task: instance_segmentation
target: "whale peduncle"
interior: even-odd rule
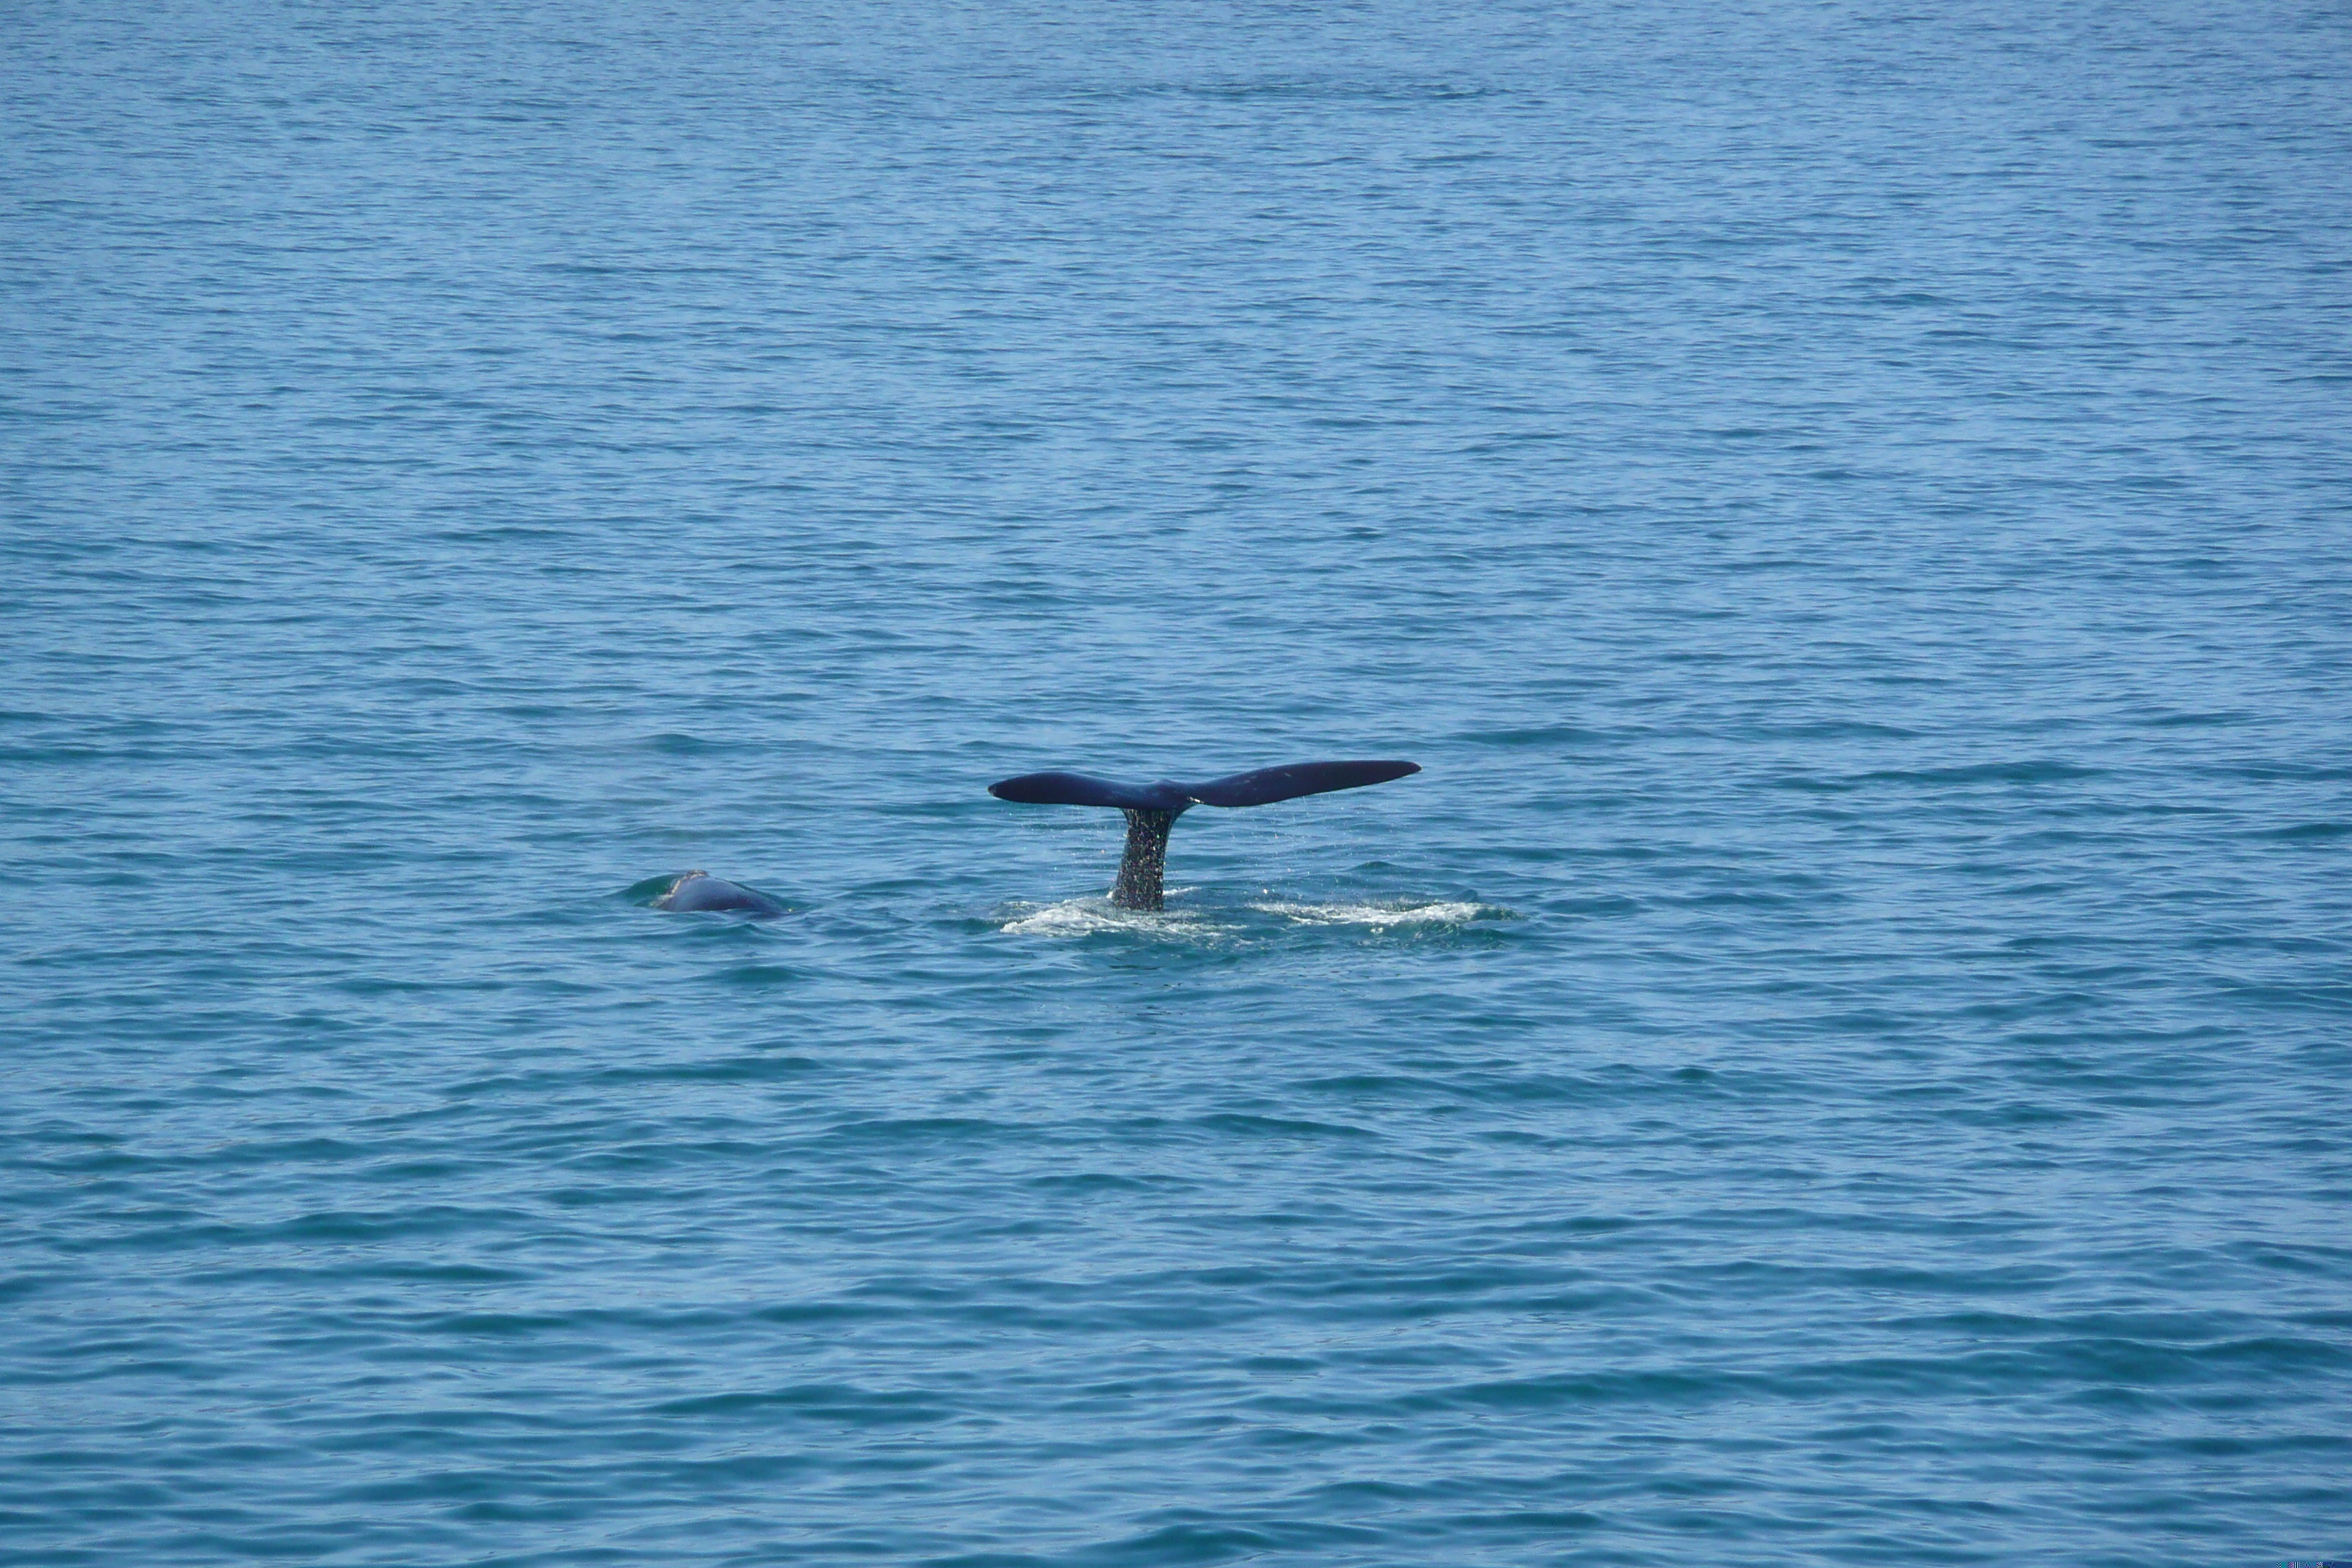
[[[1166,853],[1171,828],[1179,812],[1139,808],[1124,808],[1128,830],[1121,864],[1110,898],[1112,903],[1122,908],[1157,911],[1164,908],[1163,882]]]

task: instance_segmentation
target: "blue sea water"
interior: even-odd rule
[[[0,865],[7,893],[0,1129],[0,1552],[31,1563],[1825,1564],[2251,1565],[2352,1551],[2352,16],[2330,4],[12,4],[1,18]],[[1109,908],[1117,816],[991,800],[990,780],[1048,766],[1181,779],[1307,757],[1395,755],[1426,772],[1380,788],[1180,822],[1162,915]],[[668,877],[703,866],[782,899],[774,922],[647,908]]]

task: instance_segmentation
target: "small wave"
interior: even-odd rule
[[[1412,925],[1458,925],[1478,921],[1502,921],[1520,918],[1514,910],[1465,900],[1438,900],[1423,902],[1307,904],[1277,902],[1252,904],[1253,909],[1284,917],[1301,924],[1368,926],[1377,930]]]
[[[1569,724],[1558,724],[1547,726],[1459,731],[1454,738],[1474,743],[1504,747],[1534,747],[1548,744],[1586,744],[1602,742],[1609,738],[1600,731]]]

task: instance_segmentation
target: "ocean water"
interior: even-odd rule
[[[1676,4],[84,5],[18,0],[0,18],[0,869],[7,889],[0,1065],[0,1553],[21,1564],[1821,1564],[2247,1565],[2352,1552],[2352,16],[2319,4]],[[1055,766],[1149,781],[1326,756],[1410,756],[1426,771],[1380,788],[1180,822],[1162,915],[1108,908],[1117,816],[992,800],[992,779]],[[763,888],[791,910],[769,922],[649,908],[689,868]]]

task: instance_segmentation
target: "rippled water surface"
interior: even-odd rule
[[[1,17],[0,842],[7,895],[0,1172],[0,1544],[22,1563],[1884,1564],[2243,1565],[2352,1553],[2352,20],[2333,5],[87,5],[26,0]],[[1415,758],[1412,779],[1177,825],[1164,914],[1112,909],[1116,816],[992,800],[992,779],[1057,766],[1150,781],[1331,755]],[[791,910],[771,921],[648,907],[690,867],[763,889]]]

